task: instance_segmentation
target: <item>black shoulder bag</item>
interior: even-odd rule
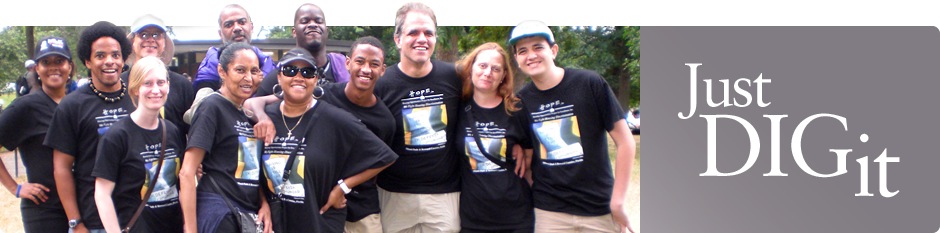
[[[160,119],[160,123],[162,128],[162,137],[161,150],[156,171],[154,177],[150,181],[147,191],[143,197],[142,200],[134,214],[128,223],[126,227],[121,230],[123,232],[129,232],[130,230],[135,224],[142,212],[145,207],[148,200],[153,191],[155,184],[161,173],[162,168],[165,157],[166,145],[167,141],[166,136],[166,129],[165,120]]]

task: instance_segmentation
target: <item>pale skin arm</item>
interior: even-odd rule
[[[184,232],[197,233],[196,210],[196,174],[199,167],[205,156],[205,150],[197,148],[191,148],[186,150],[183,165],[180,171],[179,177],[180,185],[180,192],[179,199],[183,214],[184,220]]]
[[[19,197],[17,198],[22,198],[30,200],[38,206],[40,202],[44,202],[48,199],[48,195],[46,193],[50,191],[50,189],[41,184],[35,183],[27,183],[22,184],[19,191]],[[19,185],[11,176],[8,172],[4,172],[0,172],[0,181],[3,185],[12,195],[17,196],[17,186]],[[2,161],[0,161],[0,168],[6,171],[6,167]]]
[[[58,150],[53,150],[54,176],[59,197],[68,218],[69,219],[81,219],[80,211],[77,204],[74,177],[72,171],[72,167],[74,163],[74,157],[71,155]],[[82,222],[72,230],[76,233],[82,233],[87,232],[87,230]]]
[[[380,172],[390,166],[393,162],[381,167],[377,168],[368,169],[355,175],[345,178],[344,181],[350,189],[359,185],[365,182],[374,177]],[[346,202],[345,195],[341,187],[337,184],[335,185],[330,194],[329,198],[327,202],[320,210],[320,214],[325,213],[328,209],[333,208],[345,208]]]
[[[111,197],[115,186],[115,182],[101,178],[96,178],[94,198],[99,212],[99,216],[107,232],[117,233],[121,232],[121,228],[117,218],[113,200]]]
[[[612,216],[621,228],[621,232],[634,232],[630,225],[624,205],[626,195],[635,158],[635,153],[636,143],[624,119],[621,119],[614,124],[614,128],[609,133],[616,146],[616,162],[614,172],[614,185],[610,205]]]
[[[279,101],[280,99],[273,95],[257,97],[247,99],[243,104],[243,108],[254,113],[251,118],[257,122],[254,126],[254,130],[255,136],[258,140],[262,140],[266,146],[272,143],[276,132],[273,123],[264,111],[264,107],[265,105]]]

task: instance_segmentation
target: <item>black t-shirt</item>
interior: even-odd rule
[[[142,128],[133,122],[129,116],[113,125],[102,137],[98,146],[98,155],[92,176],[109,180],[115,183],[114,189],[111,196],[115,207],[120,226],[125,227],[137,209],[156,171],[162,149],[163,131],[162,126],[152,130]],[[133,228],[133,232],[180,232],[182,228],[181,210],[179,203],[178,169],[181,165],[181,151],[183,144],[176,127],[167,120],[166,124],[167,142],[164,161],[157,181],[147,202],[146,215],[142,213],[140,220]],[[144,222],[156,224],[140,224]]]
[[[321,216],[318,211],[327,201],[330,193],[338,180],[357,174],[367,169],[381,167],[393,162],[397,157],[391,149],[374,135],[361,123],[348,113],[327,103],[317,102],[315,106],[306,112],[303,119],[287,119],[286,125],[293,128],[295,124],[299,124],[292,132],[291,138],[287,136],[287,128],[280,112],[279,103],[266,106],[266,112],[272,120],[278,132],[274,142],[265,148],[264,161],[265,174],[269,182],[268,191],[281,198],[284,208],[284,213],[272,216],[285,216],[287,232],[343,232],[346,209],[332,209]],[[290,153],[298,145],[302,147],[297,153],[291,174],[285,187],[283,195],[277,195],[283,178],[283,169]]]
[[[192,83],[185,77],[178,73],[168,70],[170,88],[167,96],[167,100],[161,114],[164,118],[175,125],[179,128],[179,138],[185,139],[186,134],[191,126],[183,121],[183,115],[191,106],[194,100],[195,96]],[[121,73],[121,79],[128,83],[129,71]]]
[[[132,112],[135,108],[126,92],[120,100],[113,103],[106,102],[94,93],[89,86],[85,85],[63,98],[57,107],[43,145],[73,156],[75,160],[73,167],[77,201],[83,223],[88,229],[103,229],[94,199],[94,178],[91,174],[97,155],[97,147],[99,139],[112,125]],[[108,93],[102,92],[103,96],[114,97],[120,96],[119,92]]]
[[[272,70],[276,72],[271,72],[265,75],[259,87],[255,92],[255,96],[264,96],[274,94],[279,92],[282,90],[279,85],[278,80],[278,75],[280,72],[279,68]],[[322,86],[328,84],[336,83],[336,80],[332,72],[324,71],[319,78],[317,83],[318,86]],[[327,68],[331,65],[328,58]]]
[[[613,129],[615,121],[623,120],[623,111],[606,81],[597,72],[575,69],[565,69],[564,77],[558,85],[548,90],[539,90],[530,82],[519,93],[529,114],[534,137],[533,174],[533,198],[535,207],[550,211],[586,216],[597,216],[610,213],[609,205],[613,184],[613,179],[606,137],[607,132]]]
[[[41,184],[51,190],[46,194],[49,198],[37,205],[30,201],[26,200],[21,203],[21,208],[38,208],[63,209],[58,196],[54,178],[52,149],[42,145],[55,110],[58,104],[42,91],[38,91],[15,99],[0,115],[0,132],[4,132],[0,138],[0,144],[9,150],[19,148],[27,174],[28,182]]]
[[[380,187],[392,192],[433,194],[455,192],[459,191],[459,179],[457,154],[452,144],[456,127],[457,111],[461,89],[461,81],[457,75],[453,64],[433,60],[433,69],[429,74],[420,78],[409,77],[400,70],[397,64],[390,67],[376,85],[375,93],[387,106],[396,120],[396,130],[391,148],[401,157],[391,166],[379,174],[377,182]]]
[[[458,127],[456,145],[461,153],[461,180],[462,190],[460,198],[461,227],[476,230],[506,230],[530,228],[534,226],[534,216],[531,197],[531,191],[527,182],[516,175],[513,169],[516,163],[513,159],[512,149],[515,144],[529,144],[530,140],[525,131],[525,121],[519,119],[526,117],[516,112],[512,118],[505,112],[503,102],[493,108],[482,108],[470,99],[470,111],[462,111]],[[489,155],[499,158],[509,169],[504,168],[483,155],[474,137],[474,133],[472,127],[476,127],[479,134],[479,138]],[[522,147],[531,147],[530,144]]]
[[[370,107],[363,107],[352,103],[346,95],[345,89],[349,82],[334,84],[329,84],[324,87],[325,93],[320,99],[347,111],[357,118],[361,122],[365,124],[368,129],[382,140],[382,141],[390,146],[395,128],[395,122],[393,116],[384,103],[379,100],[376,104]],[[372,179],[353,188],[353,192],[346,195],[348,212],[346,220],[352,222],[356,222],[369,215],[380,212],[377,190],[375,184],[375,179]]]
[[[262,144],[255,139],[252,124],[247,116],[232,103],[216,91],[205,98],[194,115],[190,132],[187,148],[199,148],[206,151],[202,164],[206,176],[211,176],[222,190],[215,190],[214,185],[199,185],[197,190],[201,192],[210,192],[222,195],[238,205],[254,212],[260,208],[259,184],[260,160],[259,154]]]

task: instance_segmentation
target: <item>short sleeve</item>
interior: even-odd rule
[[[343,177],[348,177],[359,173],[367,169],[378,168],[389,164],[395,161],[399,157],[385,143],[374,134],[366,128],[364,124],[348,120],[353,118],[343,119],[348,122],[344,124],[347,129],[338,129],[347,132],[344,135],[349,143],[344,144],[351,148],[347,156],[345,166],[342,170]]]
[[[598,100],[598,116],[603,120],[604,126],[607,131],[613,130],[615,122],[624,119],[624,113],[617,98],[608,84],[598,73],[591,72],[592,77],[591,82],[592,91],[595,100]]]
[[[519,109],[519,111],[514,112],[510,118],[509,123],[507,134],[507,138],[511,139],[525,149],[533,149],[532,140],[532,133],[529,127],[530,125],[528,118],[528,111],[524,107]]]
[[[206,154],[210,154],[218,126],[218,118],[221,117],[218,104],[221,102],[216,101],[218,96],[213,96],[214,94],[206,97],[207,98],[197,109],[194,115],[190,128],[188,144],[186,148],[197,148],[205,150]]]
[[[126,139],[128,138],[123,129],[118,130],[110,129],[100,139],[97,149],[97,155],[91,176],[101,178],[112,181],[116,183],[120,165],[127,153],[127,143]],[[128,120],[131,118],[126,118],[123,120]],[[125,121],[120,124],[126,123]]]
[[[72,108],[69,108],[74,104],[65,103],[69,98],[65,98],[57,107],[50,123],[48,130],[51,133],[47,133],[43,145],[62,152],[74,157],[77,153],[78,142],[76,134],[77,131],[76,126],[78,117],[74,113]]]
[[[12,150],[22,144],[23,144],[26,139],[27,134],[17,133],[7,133],[10,132],[24,132],[24,127],[29,127],[33,125],[29,122],[34,118],[30,117],[30,110],[25,106],[21,106],[19,101],[15,101],[5,109],[3,111],[0,115],[0,132],[4,132],[0,138],[0,144],[8,150]]]

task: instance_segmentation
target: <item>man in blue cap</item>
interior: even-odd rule
[[[534,159],[531,166],[534,184],[532,189],[536,217],[535,232],[572,232],[578,229],[600,232],[632,232],[623,205],[635,155],[635,142],[623,117],[624,113],[606,81],[595,71],[556,67],[554,60],[560,50],[549,27],[539,21],[523,21],[512,30],[509,44],[519,69],[533,80],[519,91],[518,96],[525,100],[524,109],[531,115],[530,122],[534,135]],[[604,132],[608,133],[616,145],[616,169],[612,177],[606,136]]]

